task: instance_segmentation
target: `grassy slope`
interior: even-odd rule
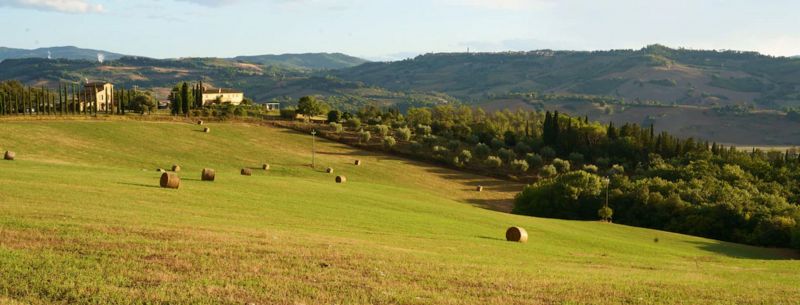
[[[538,303],[651,304],[743,303],[795,304],[800,297],[800,263],[783,259],[787,253],[662,232],[593,222],[578,222],[524,217],[487,210],[478,205],[503,205],[521,186],[390,157],[361,152],[335,143],[317,141],[319,169],[330,166],[348,177],[348,184],[336,185],[332,176],[309,168],[308,137],[280,129],[232,124],[211,124],[212,134],[200,133],[197,126],[178,123],[106,122],[0,122],[0,149],[17,151],[18,161],[0,163],[0,304],[17,300],[26,303],[127,303],[131,302],[305,304],[534,304]],[[157,189],[158,175],[153,169],[181,163],[183,183],[180,190]],[[525,245],[502,241],[505,228],[517,224],[528,229],[531,241]],[[257,166],[264,161],[272,165],[271,172],[256,171],[253,177],[238,176],[240,166]],[[217,168],[216,183],[198,181],[201,167]],[[489,192],[475,193],[470,190],[477,184],[488,185]],[[350,165],[355,158],[364,160],[364,167]]]

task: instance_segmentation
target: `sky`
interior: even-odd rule
[[[777,56],[800,55],[800,0],[677,0],[665,1],[631,0],[288,0],[0,0],[0,46],[28,49],[69,45],[158,58],[199,57],[228,57],[244,55],[320,52],[339,52],[374,60],[397,60],[429,52],[518,51],[542,49],[577,50],[638,49],[644,46],[657,43],[673,47],[756,51]]]

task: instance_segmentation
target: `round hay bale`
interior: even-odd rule
[[[357,166],[360,166],[362,164],[361,160],[355,160],[354,164]]]
[[[164,172],[161,177],[160,182],[160,186],[163,188],[178,189],[180,185],[180,179],[177,174],[170,172]]]
[[[326,169],[326,173],[329,173],[330,174],[334,172],[334,169],[329,167],[329,168]]]
[[[482,192],[483,190],[483,186],[477,186],[476,189],[477,192]]]
[[[345,183],[347,180],[345,176],[337,176],[336,179],[336,183]]]
[[[248,168],[242,168],[240,173],[244,176],[251,176],[252,174],[252,170]]]
[[[4,155],[4,159],[7,160],[14,160],[16,155],[14,152],[10,151],[6,151]]]
[[[270,169],[270,165],[268,164],[263,164],[262,167],[263,170],[268,170]]]
[[[523,243],[527,242],[528,238],[528,234],[527,234],[526,230],[520,227],[511,227],[507,229],[506,233],[506,237],[507,241],[518,242]]]
[[[206,133],[210,133],[210,128],[206,127],[205,127],[203,131]]]
[[[180,172],[181,168],[179,165],[172,165],[172,171],[175,172]]]
[[[205,123],[201,120],[198,120],[197,123],[198,125],[202,125]]]
[[[204,168],[202,171],[201,176],[201,180],[204,181],[214,181],[215,179],[215,171],[214,169]]]

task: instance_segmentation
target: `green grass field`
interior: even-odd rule
[[[317,139],[317,170],[310,167],[311,137],[282,129],[234,123],[210,124],[211,133],[201,133],[199,126],[182,123],[82,121],[60,122],[0,121],[0,150],[14,150],[18,160],[0,162],[0,304],[250,304],[800,304],[800,265],[787,250],[765,249],[652,230],[610,224],[534,218],[503,213],[521,185],[457,172],[394,157],[360,151],[335,143]],[[158,189],[159,167],[167,168],[180,163],[182,184],[179,190]],[[527,244],[504,242],[504,232],[508,226],[523,226],[531,236]],[[200,182],[200,170],[205,167],[217,169],[217,182]],[[266,162],[272,165],[270,171],[255,170],[252,177],[239,176],[241,167],[257,167]],[[334,175],[323,173],[326,166],[347,177],[347,184],[334,184]],[[472,191],[477,184],[487,186],[482,194]],[[365,161],[360,167],[351,164],[356,158]]]

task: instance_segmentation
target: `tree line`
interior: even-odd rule
[[[129,112],[139,112],[152,111],[157,108],[157,102],[149,92],[121,87],[117,88],[111,92],[103,91],[104,102],[98,101],[98,94],[93,90],[87,90],[85,84],[77,83],[60,83],[57,88],[25,86],[20,81],[0,81],[0,115],[8,116],[12,115],[25,116],[58,115],[85,115],[89,116],[98,114],[115,115],[123,115]]]
[[[324,132],[365,145],[480,173],[500,175],[531,183],[516,197],[513,212],[526,215],[582,220],[611,219],[619,223],[665,230],[754,245],[800,248],[800,161],[796,150],[777,151],[743,150],[692,138],[680,138],[665,132],[657,132],[654,126],[602,124],[590,121],[588,117],[575,117],[550,111],[501,111],[489,113],[469,106],[442,105],[410,109],[404,113],[396,109],[368,105],[354,112],[327,111],[329,126]],[[325,102],[303,97],[298,113],[317,116],[326,110]],[[605,208],[606,189],[610,204]]]

